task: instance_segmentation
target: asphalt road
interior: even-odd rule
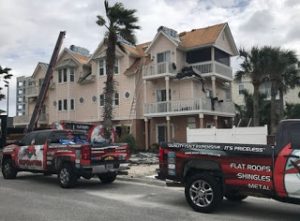
[[[117,220],[133,221],[186,220],[190,221],[195,220],[199,221],[204,220],[208,221],[213,220],[229,220],[233,221],[238,220],[270,220],[275,221],[279,220],[290,221],[295,220],[299,221],[300,217],[300,205],[296,205],[280,203],[272,200],[256,198],[249,198],[241,203],[232,203],[225,200],[219,210],[213,214],[203,214],[194,212],[187,204],[185,200],[182,188],[177,188],[163,187],[151,185],[117,180],[115,183],[108,185],[103,185],[96,179],[88,181],[82,180],[75,189],[63,189],[59,187],[56,180],[56,176],[46,177],[41,175],[26,173],[20,173],[16,180],[5,180],[0,175],[0,221],[40,221],[49,220],[54,221],[58,220],[69,221],[94,221],[108,220],[112,221]]]

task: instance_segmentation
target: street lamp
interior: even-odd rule
[[[5,85],[3,86],[7,87],[7,99],[6,97],[7,101],[7,117],[9,117],[9,81],[5,80],[4,79]]]

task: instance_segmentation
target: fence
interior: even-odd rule
[[[204,142],[227,143],[232,143],[255,144],[267,144],[267,136],[268,134],[267,125],[260,127],[234,127],[230,129],[203,128],[199,129],[191,129],[187,128],[187,142]]]

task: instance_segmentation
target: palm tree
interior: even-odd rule
[[[267,73],[266,67],[265,64],[267,60],[265,56],[265,48],[251,47],[253,48],[249,51],[244,50],[246,49],[240,49],[239,52],[240,56],[243,60],[243,62],[239,65],[241,66],[241,70],[237,71],[235,75],[235,81],[240,82],[244,77],[249,78],[250,78],[251,82],[252,83],[254,88],[253,95],[253,122],[254,126],[259,126],[260,115],[259,112],[259,87],[264,80]]]
[[[107,30],[105,34],[105,42],[107,47],[106,52],[106,71],[107,76],[106,85],[104,89],[104,95],[105,99],[104,104],[103,118],[104,134],[106,139],[109,140],[111,135],[112,123],[113,96],[114,92],[114,65],[116,60],[116,56],[115,51],[117,45],[122,51],[126,51],[119,40],[121,38],[135,45],[135,39],[134,30],[141,28],[135,24],[139,20],[135,15],[136,10],[132,9],[125,9],[122,3],[116,3],[112,6],[109,6],[107,0],[104,1],[106,15],[106,19],[98,14],[96,23],[100,26],[105,26]]]
[[[269,79],[271,83],[271,108],[270,112],[271,120],[271,134],[275,134],[277,125],[279,121],[283,118],[283,111],[284,107],[283,100],[283,95],[290,89],[295,87],[299,85],[299,79],[298,72],[296,69],[295,65],[298,61],[297,57],[294,51],[288,50],[283,50],[278,47],[274,48],[269,47],[267,52],[270,62],[268,66],[269,72]],[[276,103],[276,97],[279,92],[280,101]]]
[[[4,82],[6,82],[6,80],[10,79],[13,75],[8,72],[12,70],[9,68],[2,68],[0,64],[0,77],[3,75]],[[4,88],[0,87],[0,100],[4,99],[5,97],[6,96],[1,93],[1,90]],[[6,84],[5,86],[7,86]]]

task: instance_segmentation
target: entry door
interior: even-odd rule
[[[157,130],[158,143],[162,142],[166,142],[167,140],[167,127],[164,125],[158,125]]]

